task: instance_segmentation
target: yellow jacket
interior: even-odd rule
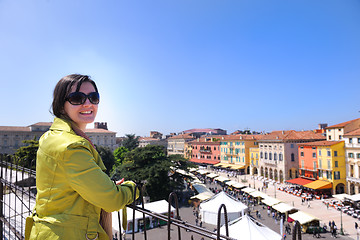
[[[135,183],[128,181],[117,187],[103,171],[106,169],[98,153],[86,139],[75,134],[71,127],[71,124],[63,119],[55,118],[54,122],[49,130],[39,139],[39,148],[37,153],[36,172],[36,180],[37,192],[35,209],[35,213],[27,219],[26,230],[26,239],[96,239],[109,239],[99,222],[101,208],[108,212],[117,211],[133,201],[133,195],[135,187]]]

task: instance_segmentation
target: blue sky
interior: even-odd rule
[[[230,133],[238,129],[248,128],[258,131],[315,129],[318,123],[335,124],[360,117],[360,26],[360,2],[356,0],[305,0],[301,1],[275,0],[186,0],[177,1],[161,0],[141,1],[119,0],[94,1],[78,0],[0,0],[0,39],[1,103],[0,126],[26,126],[37,122],[52,121],[53,117],[49,112],[54,86],[61,77],[73,73],[89,74],[97,83],[101,96],[97,121],[107,121],[109,130],[116,131],[118,136],[130,133],[146,136],[152,129],[166,134],[193,128],[222,128]]]

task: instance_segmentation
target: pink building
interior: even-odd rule
[[[220,162],[220,136],[218,137],[210,136],[212,137],[202,137],[188,143],[189,147],[190,150],[191,148],[191,152],[189,157],[192,162],[200,164],[212,165],[216,164]]]

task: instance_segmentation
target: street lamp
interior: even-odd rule
[[[276,182],[274,182],[274,187],[275,199],[276,197]]]
[[[343,235],[344,235],[343,229],[342,216],[342,211],[340,208],[341,216],[341,223],[340,234]]]

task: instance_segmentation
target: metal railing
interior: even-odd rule
[[[0,201],[0,230],[2,239],[24,239],[26,217],[32,214],[35,203],[36,194],[35,181],[36,173],[33,169],[34,165],[34,161],[30,161],[27,167],[18,166],[18,160],[15,156],[0,155],[0,178],[1,176],[0,187],[1,194]],[[178,199],[176,193],[170,193],[168,201],[168,214],[160,214],[144,208],[143,187],[140,187],[140,202],[141,207],[134,202],[126,207],[132,208],[132,239],[135,240],[135,210],[140,212],[144,215],[142,220],[144,224],[143,233],[143,238],[147,240],[146,216],[150,216],[163,221],[167,222],[167,239],[171,239],[171,227],[176,227],[178,232],[177,239],[181,240],[181,228],[187,232],[191,232],[191,239],[194,239],[194,235],[202,238],[211,239],[222,239],[230,240],[234,238],[229,237],[228,228],[227,213],[225,205],[220,206],[218,216],[218,222],[216,232],[197,226],[191,224],[181,219],[179,212]],[[225,213],[225,219],[226,235],[220,235],[221,210],[223,209]],[[119,218],[119,238],[122,239],[127,235],[121,233],[121,223]],[[174,201],[176,215],[171,217],[171,209]],[[166,235],[165,231],[162,236]]]

